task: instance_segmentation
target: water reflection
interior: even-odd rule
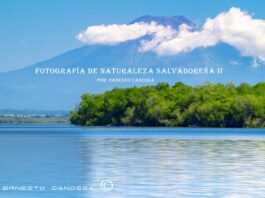
[[[89,172],[86,177],[91,179],[92,184],[105,179],[111,179],[115,185],[114,189],[110,192],[102,194],[102,192],[93,192],[93,195],[111,197],[217,197],[264,197],[265,191],[265,141],[227,140],[175,140],[139,139],[135,140],[129,139],[82,139],[80,142],[80,149],[84,157],[84,164]],[[87,156],[90,160],[90,163],[85,163]]]
[[[265,191],[265,140],[252,140],[190,139],[161,139],[139,138],[135,139],[129,138],[95,138],[80,136],[56,136],[50,135],[34,136],[30,135],[22,136],[0,135],[0,186],[25,185],[43,185],[49,188],[43,192],[13,191],[1,191],[0,197],[28,197],[53,197],[71,198],[88,197],[134,197],[181,197],[198,198],[203,197],[242,198],[253,197],[258,198],[264,197]],[[86,186],[92,188],[85,190],[76,190],[52,191],[49,186]],[[105,180],[112,181],[114,185],[112,191],[103,191],[100,185]]]

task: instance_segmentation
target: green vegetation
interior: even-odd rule
[[[41,110],[25,110],[5,109],[0,109],[0,124],[68,124],[70,123],[69,118],[69,113],[68,111],[56,110],[49,111]]]
[[[244,128],[248,127],[259,128],[265,128],[265,83],[263,82],[251,86],[245,82],[236,87],[233,83],[224,85],[207,83],[203,85],[194,87],[179,82],[172,86],[165,83],[160,83],[155,86],[147,86],[139,88],[135,87],[131,88],[116,88],[101,94],[85,94],[81,97],[82,101],[76,110],[71,112],[71,123],[78,125],[95,126],[166,126],[189,127],[235,127]]]
[[[69,124],[69,116],[53,117],[26,117],[8,116],[0,116],[0,124]]]

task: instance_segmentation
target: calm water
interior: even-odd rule
[[[265,130],[211,129],[135,128],[81,128],[65,126],[14,126],[10,127],[1,125],[0,130],[0,198],[29,198],[56,197],[60,198],[91,197],[131,197],[135,198],[140,197],[148,198],[159,197],[174,197],[203,198],[207,197],[238,198],[264,198],[265,194]]]

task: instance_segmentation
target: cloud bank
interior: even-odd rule
[[[155,22],[151,22],[150,24],[148,23],[136,23],[128,25],[125,24],[121,25],[114,24],[112,25],[108,25],[92,26],[88,27],[85,31],[79,33],[76,37],[79,40],[84,43],[89,44],[93,44],[112,45],[131,40],[134,40],[146,35],[152,35],[155,37],[153,38],[159,37],[163,37],[165,36],[174,34],[175,30],[174,30],[169,26],[165,26],[156,24]]]
[[[152,51],[162,56],[167,55],[174,55],[179,53],[188,52],[200,47],[210,47],[222,42],[232,46],[240,51],[241,55],[246,56],[250,56],[263,62],[265,62],[265,20],[259,19],[253,19],[252,16],[247,13],[242,11],[238,8],[233,7],[227,12],[222,12],[214,18],[208,18],[201,28],[198,30],[194,31],[191,26],[184,24],[181,25],[178,30],[174,29],[169,26],[158,25],[156,22],[146,23],[140,23],[117,25],[118,24],[111,25],[89,26],[86,30],[81,32],[76,36],[78,40],[90,45],[96,44],[107,45],[112,45],[131,40],[142,39],[139,48],[139,52],[143,52]],[[145,35],[150,35],[152,39],[144,39]]]

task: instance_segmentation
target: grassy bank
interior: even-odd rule
[[[0,124],[69,124],[69,116],[53,117],[24,117],[6,116],[0,116]]]

